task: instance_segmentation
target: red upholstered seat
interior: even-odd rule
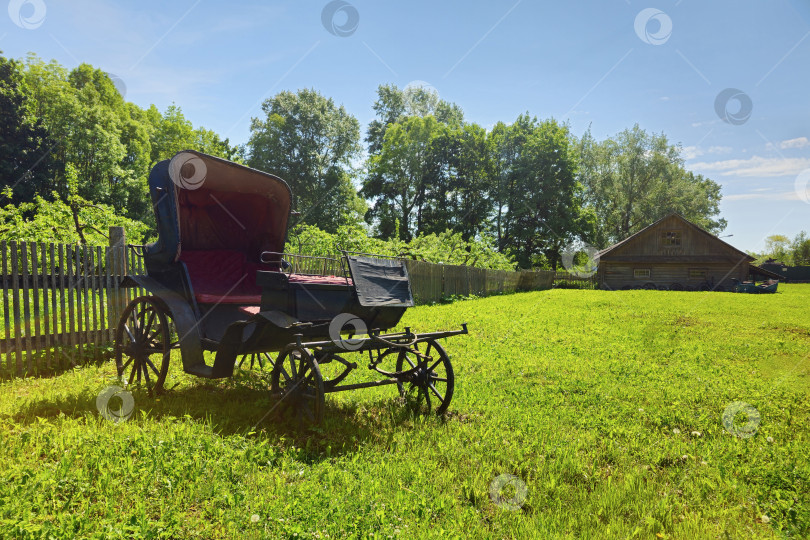
[[[277,267],[252,263],[247,263],[245,254],[239,251],[225,250],[188,251],[184,250],[181,254],[180,260],[185,263],[197,301],[204,304],[217,303],[259,305],[261,301],[261,288],[256,285],[256,271],[262,269],[276,271]]]
[[[256,274],[258,270],[278,271],[278,266],[248,262],[243,252],[230,250],[182,250],[180,259],[186,266],[197,302],[203,304],[238,304],[250,306],[260,306],[262,289],[256,284]],[[331,276],[316,276],[290,275],[290,283],[347,284],[346,278]],[[252,314],[253,309],[247,311]]]

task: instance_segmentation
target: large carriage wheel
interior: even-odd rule
[[[324,394],[324,384],[317,361],[305,347],[290,346],[280,353],[271,373],[271,394],[278,400],[277,405],[280,417],[290,416],[300,423],[319,424],[323,418],[325,405]]]
[[[435,407],[436,415],[442,415],[448,408],[453,395],[454,387],[454,374],[449,356],[441,345],[434,340],[428,340],[425,352],[420,354],[430,358],[429,360],[421,359],[410,351],[403,349],[398,352],[396,371],[400,372],[416,368],[415,372],[408,381],[401,381],[397,383],[401,395],[419,412],[429,413]]]
[[[118,376],[125,379],[128,385],[143,382],[151,395],[162,393],[168,371],[172,346],[172,332],[163,303],[154,297],[144,296],[133,299],[121,315],[116,331],[115,344],[115,357]]]

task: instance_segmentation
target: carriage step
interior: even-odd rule
[[[213,367],[202,363],[200,364],[196,364],[187,369],[184,369],[185,372],[191,374],[201,377],[211,379],[219,378],[223,378],[223,376],[217,376],[214,374]]]

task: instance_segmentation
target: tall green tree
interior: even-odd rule
[[[493,231],[490,219],[492,202],[491,198],[492,154],[491,142],[485,129],[476,124],[466,124],[456,127],[442,124],[442,128],[433,140],[429,157],[428,175],[425,182],[423,199],[418,216],[418,233],[438,234],[448,230],[460,233],[465,240]]]
[[[7,59],[0,54],[0,189],[7,187],[11,188],[11,202],[15,204],[32,201],[37,194],[49,191],[48,182],[52,173],[51,149],[53,145],[41,120],[35,116],[35,108],[20,64],[14,60]]]
[[[463,110],[457,105],[440,99],[437,91],[428,88],[416,86],[401,89],[395,85],[379,85],[377,92],[377,99],[372,106],[375,112],[376,118],[370,122],[367,130],[366,141],[369,155],[377,154],[381,150],[386,131],[389,126],[410,117],[416,116],[421,117],[432,116],[440,123],[456,127],[460,126],[463,122]]]
[[[299,220],[333,233],[341,224],[356,223],[365,211],[365,202],[358,196],[353,180],[356,174],[353,165],[361,151],[359,125],[357,119],[345,110],[313,89],[304,89],[295,93],[284,91],[265,101],[262,106],[265,118],[252,118],[248,149],[250,166],[278,175],[289,183],[293,192],[296,210],[301,213]]]
[[[810,238],[806,232],[807,231],[802,231],[797,234],[791,244],[793,264],[796,265],[810,265]]]
[[[371,199],[372,205],[368,215],[377,222],[377,228],[382,238],[394,237],[398,228],[399,239],[410,240],[418,233],[422,217],[421,213],[425,200],[427,180],[435,175],[433,156],[434,140],[442,133],[443,127],[433,116],[411,116],[400,122],[390,125],[386,131],[382,147],[378,153],[370,156],[368,163],[368,174],[361,193]]]
[[[580,179],[585,188],[586,204],[596,213],[597,221],[594,243],[601,248],[621,240],[645,227],[667,214],[677,212],[711,232],[718,233],[726,227],[726,220],[719,218],[720,185],[711,180],[686,170],[678,146],[671,144],[664,134],[650,134],[636,125],[624,131],[599,143],[587,132],[579,142],[579,151],[581,160]]]
[[[592,215],[582,207],[582,188],[577,178],[579,162],[578,155],[568,128],[551,119],[540,122],[522,114],[502,137],[506,162],[500,165],[505,178],[499,197],[506,202],[500,239],[500,250],[512,252],[521,267],[526,268],[548,263],[554,270],[560,264],[563,252],[569,244],[590,237],[592,226]]]

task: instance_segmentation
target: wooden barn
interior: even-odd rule
[[[674,212],[626,239],[599,252],[598,279],[601,288],[611,290],[639,288],[681,290],[732,290],[732,279],[743,281],[754,278],[777,278],[782,277],[752,264],[753,257],[737,249]]]

